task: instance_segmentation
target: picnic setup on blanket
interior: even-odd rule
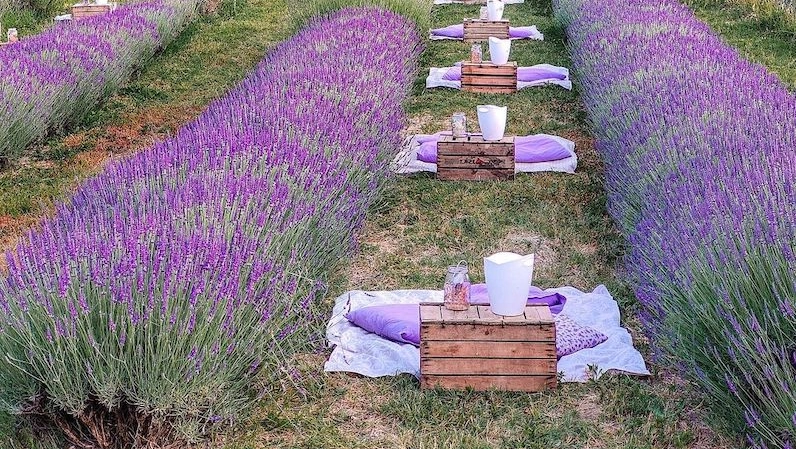
[[[602,284],[589,293],[568,286],[544,290],[531,286],[534,256],[502,252],[483,259],[486,284],[470,284],[465,263],[449,267],[444,290],[351,291],[338,296],[325,335],[334,348],[324,368],[328,372],[351,372],[370,377],[393,376],[406,373],[421,379],[421,387],[496,389],[518,391],[538,391],[556,387],[557,382],[584,382],[610,371],[642,376],[650,374],[640,353],[634,348],[630,334],[621,325],[619,306]]]
[[[470,284],[467,261],[448,267],[442,290],[348,291],[337,298],[325,333],[332,351],[324,367],[327,372],[350,372],[370,377],[391,376],[407,373],[419,378],[421,388],[504,390],[533,392],[556,388],[558,382],[582,382],[612,371],[641,376],[650,375],[641,355],[634,347],[630,333],[622,327],[619,306],[602,284],[589,293],[570,286],[543,290],[531,285],[535,256],[499,252],[483,258],[485,284]],[[439,180],[461,181],[512,180],[517,172],[544,172],[574,173],[578,164],[574,141],[544,133],[522,136],[506,135],[508,108],[502,105],[476,105],[479,132],[468,131],[466,113],[453,113],[449,130],[408,136],[393,163],[395,173],[433,172]],[[478,94],[513,94],[522,88],[549,85],[572,89],[568,68],[542,64],[523,67],[509,60],[512,41],[543,41],[544,35],[534,26],[512,27],[502,16],[506,1],[490,0],[481,9],[481,19],[465,19],[463,23],[430,30],[431,41],[454,40],[470,44],[470,60],[457,62],[451,67],[430,68],[426,88],[448,87]],[[490,61],[483,61],[481,42],[488,42]],[[454,3],[449,0],[435,0],[435,4]],[[465,0],[469,5],[480,2]]]
[[[508,112],[507,107],[496,105],[478,105],[476,109],[479,132],[467,131],[467,115],[463,112],[452,114],[450,131],[443,130],[431,135],[419,134],[408,136],[401,150],[393,160],[393,171],[400,174],[411,174],[421,172],[435,173],[439,180],[512,180],[517,173],[546,172],[574,173],[577,167],[577,158],[573,141],[557,136],[546,134],[515,136],[505,135]],[[425,88],[450,88],[475,93],[512,94],[524,88],[552,85],[572,90],[569,69],[544,63],[520,67],[516,61],[509,61],[512,41],[544,41],[544,36],[535,25],[514,27],[502,17],[505,5],[513,2],[490,0],[480,10],[480,19],[465,18],[463,23],[430,30],[429,37],[433,41],[456,40],[470,44],[470,60],[454,62],[451,67],[430,67]],[[489,61],[483,59],[482,42],[488,42]]]

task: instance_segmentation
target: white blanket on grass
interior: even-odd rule
[[[419,134],[408,137],[403,145],[402,149],[394,159],[392,165],[393,171],[399,174],[409,174],[421,172],[437,173],[437,164],[425,162],[418,159],[417,153],[420,147],[419,139],[430,137],[431,136]],[[574,173],[577,167],[577,156],[575,152],[575,143],[567,139],[562,138],[558,136],[548,135],[548,137],[554,139],[563,145],[571,155],[570,157],[555,161],[531,163],[515,163],[515,173],[549,172]]]
[[[520,30],[524,30],[529,33],[529,37],[510,37],[510,40],[519,40],[523,39],[536,40],[544,40],[544,35],[538,29],[535,25],[527,26],[517,27],[514,29]],[[429,40],[456,40],[460,41],[463,40],[463,37],[453,37],[437,35],[433,34],[430,30],[429,35]]]
[[[550,84],[557,85],[569,90],[572,90],[572,83],[569,77],[569,72],[568,68],[555,66],[548,64],[540,64],[532,66],[542,69],[546,69],[565,76],[563,80],[556,78],[543,79],[530,82],[526,82],[518,81],[517,88],[522,89],[528,87],[540,86]],[[461,89],[461,80],[445,80],[443,76],[453,67],[441,67],[443,68],[430,67],[429,74],[426,80],[426,88],[449,87],[447,88]]]
[[[348,311],[368,306],[386,304],[417,304],[421,302],[443,302],[443,291],[421,290],[398,290],[394,291],[349,291],[336,299],[331,318],[327,325],[327,340],[334,349],[324,368],[327,372],[352,372],[371,377],[390,376],[405,373],[420,377],[420,360],[419,349],[413,345],[396,343],[364,330],[350,323],[344,316]],[[594,328],[608,336],[607,341],[589,349],[585,349],[559,359],[557,368],[564,382],[582,382],[598,377],[610,369],[636,375],[650,375],[641,354],[633,347],[632,338],[626,329],[621,327],[619,307],[606,288],[601,284],[592,292],[582,292],[570,286],[546,290],[564,295],[567,299],[562,312],[580,324]]]

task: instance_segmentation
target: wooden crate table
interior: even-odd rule
[[[486,141],[480,136],[470,136],[463,138],[458,138],[449,135],[441,137],[437,144],[437,177],[441,180],[509,180],[514,179],[515,169],[515,145],[513,136],[505,137],[498,141]]]
[[[474,19],[465,19],[463,25],[463,38],[464,42],[470,43],[488,41],[489,37],[495,37],[501,39],[509,39],[509,26],[510,22],[507,20],[494,21]]]
[[[555,343],[555,326],[548,305],[530,305],[526,307],[523,315],[508,317],[496,315],[485,305],[471,305],[467,311],[451,311],[438,304],[420,304],[421,325],[420,352],[421,388],[466,389],[483,390],[494,389],[532,392],[555,388],[557,384],[557,363]]]
[[[513,61],[503,65],[497,65],[487,61],[481,63],[463,62],[461,69],[461,82],[462,90],[470,92],[483,93],[513,93],[517,91],[517,63]]]
[[[77,3],[71,7],[71,12],[72,20],[78,20],[84,18],[106,14],[111,11],[115,6],[115,4],[102,4],[102,5],[90,3]]]

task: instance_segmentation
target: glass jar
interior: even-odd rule
[[[452,136],[455,138],[463,138],[467,136],[466,119],[465,113],[461,112],[457,112],[452,115],[451,122],[451,126]]]
[[[19,41],[18,40],[18,33],[16,28],[9,28],[7,31],[7,41],[10,43]]]
[[[473,43],[471,47],[471,56],[470,61],[473,63],[481,63],[483,59],[483,55],[482,48],[480,43]]]
[[[470,281],[468,273],[468,267],[466,261],[460,261],[459,264],[450,266],[448,268],[444,286],[444,305],[446,309],[457,311],[461,311],[468,310],[470,301]]]
[[[481,8],[480,6],[480,17],[479,15],[480,20],[487,20],[488,18],[488,9],[486,6],[482,6]]]

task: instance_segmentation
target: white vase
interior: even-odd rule
[[[488,0],[487,5],[487,16],[488,20],[493,21],[498,21],[502,19],[504,8],[504,2],[501,0]]]
[[[490,58],[492,63],[498,65],[502,65],[507,63],[510,55],[511,39],[499,39],[495,37],[489,37],[489,42]]]
[[[479,124],[484,140],[489,141],[497,141],[503,138],[505,131],[507,115],[507,107],[503,107],[492,105],[478,105],[477,112]]]
[[[530,287],[532,283],[532,278],[534,262],[534,254],[524,256],[509,252],[500,252],[484,258],[484,270],[491,311],[497,315],[514,316],[522,314],[525,308]]]

